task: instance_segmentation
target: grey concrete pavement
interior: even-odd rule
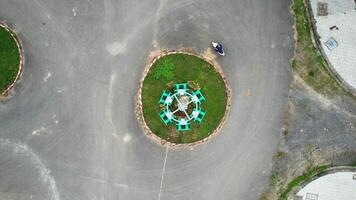
[[[355,67],[356,63],[356,59],[354,55],[356,51],[356,26],[354,22],[356,19],[356,2],[353,0],[342,0],[324,1],[328,8],[326,16],[318,16],[317,6],[320,2],[320,0],[311,0],[310,5],[313,13],[312,13],[315,23],[316,31],[318,35],[315,39],[320,41],[320,48],[324,56],[328,59],[329,66],[339,77],[347,88],[352,91],[356,89],[356,71]],[[337,47],[331,50],[326,46],[326,42],[332,37],[337,43]],[[330,30],[332,26],[336,26],[336,30]]]
[[[290,76],[289,62],[292,52],[292,19],[288,11],[289,1],[279,0],[199,1],[93,1],[0,0],[0,18],[7,21],[23,40],[26,60],[22,81],[15,88],[15,93],[10,101],[0,103],[0,198],[17,199],[47,199],[60,200],[133,199],[137,200],[158,199],[257,199],[267,182],[273,153],[277,145],[281,117],[287,99]],[[146,138],[134,116],[134,96],[138,87],[138,81],[151,50],[158,48],[176,49],[182,47],[189,47],[199,52],[206,50],[211,40],[220,40],[225,44],[227,56],[218,60],[229,78],[233,90],[232,112],[221,134],[207,144],[192,150],[167,150]]]

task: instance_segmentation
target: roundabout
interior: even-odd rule
[[[161,144],[166,146],[177,147],[193,146],[207,142],[209,140],[219,132],[225,122],[230,105],[231,91],[228,86],[227,81],[220,67],[215,63],[208,62],[205,58],[196,54],[185,51],[175,51],[171,52],[163,52],[158,56],[147,66],[141,81],[141,85],[137,97],[137,112],[138,118],[147,135]]]

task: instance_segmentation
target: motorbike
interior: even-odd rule
[[[216,42],[213,42],[211,43],[215,51],[221,56],[225,56],[225,52],[223,46],[220,44]]]

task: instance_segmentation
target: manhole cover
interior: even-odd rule
[[[335,49],[338,45],[337,41],[332,37],[324,43],[327,47],[330,51],[331,50]]]

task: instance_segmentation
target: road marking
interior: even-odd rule
[[[60,88],[62,89],[57,90],[57,93],[62,93],[62,92],[67,90],[67,88],[65,86],[64,88]]]
[[[46,129],[45,127],[41,127],[41,128],[33,130],[32,135],[41,135],[39,134],[43,132],[47,130]]]
[[[43,80],[45,81],[43,82],[47,82],[48,80],[52,75],[49,71],[46,76],[45,76]]]
[[[116,55],[124,53],[126,50],[127,42],[125,41],[121,42],[115,42],[106,46],[107,51],[113,56],[117,56]]]
[[[169,149],[167,145],[166,150],[165,157],[164,161],[163,166],[161,177],[160,187],[158,196],[158,200],[162,199],[161,198],[161,195],[163,184],[164,177],[166,165],[167,158],[168,154],[168,151]]]
[[[159,45],[157,40],[156,39],[159,32],[159,21],[161,17],[161,12],[163,8],[167,2],[167,0],[160,0],[159,3],[159,5],[154,17],[153,32],[153,47],[155,48],[159,48]]]
[[[132,138],[130,134],[128,133],[126,133],[123,138],[123,142],[125,143],[129,143],[130,142]]]
[[[77,15],[76,8],[73,8],[72,10],[73,16],[76,16]]]
[[[107,184],[118,187],[124,188],[128,188],[129,186],[127,184],[112,182],[109,181],[101,178],[98,178],[90,176],[79,176],[82,178],[87,179],[94,182],[102,184]]]
[[[9,148],[16,154],[20,154],[24,155],[29,158],[30,163],[35,167],[37,174],[43,185],[47,186],[50,191],[50,195],[48,199],[55,200],[60,200],[59,194],[54,177],[51,174],[51,172],[37,154],[34,153],[32,149],[25,144],[12,142],[12,141],[0,139],[0,149],[4,148],[8,149]]]
[[[245,96],[251,96],[252,94],[250,89],[248,89],[245,94]]]
[[[52,116],[53,121],[54,119],[55,124],[58,124],[60,122],[57,120],[57,116],[55,114],[53,115]]]
[[[113,73],[110,78],[110,81],[108,91],[106,106],[105,113],[106,120],[108,124],[107,128],[110,129],[108,132],[111,132],[113,137],[117,136],[117,132],[116,127],[113,121],[112,113],[112,109],[114,93],[114,88],[116,84],[116,80],[117,74],[115,73]]]

